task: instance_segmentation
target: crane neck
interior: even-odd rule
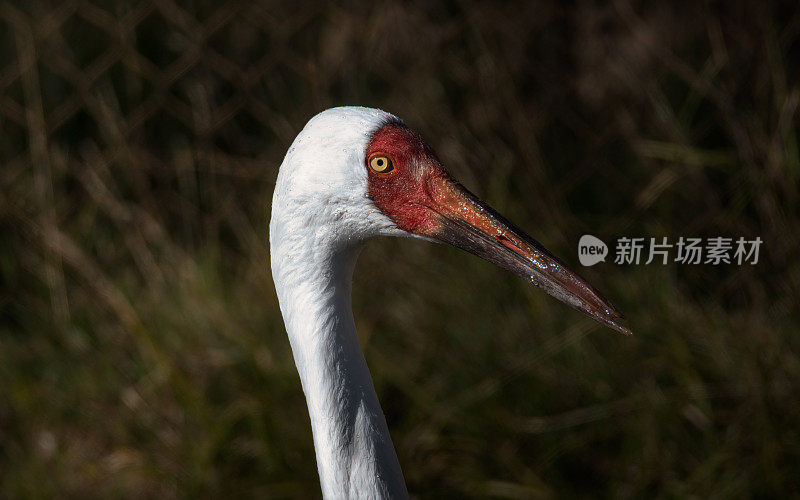
[[[326,498],[362,497],[379,498],[404,498],[408,496],[396,453],[357,337],[351,306],[352,275],[362,244],[341,245],[308,235],[322,233],[311,231],[296,231],[291,224],[281,224],[274,216],[270,228],[270,245],[272,271],[281,309],[308,407],[312,428],[318,468],[323,493]]]

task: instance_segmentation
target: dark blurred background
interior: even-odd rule
[[[386,109],[423,134],[456,177],[586,276],[628,315],[633,339],[605,329],[513,276],[456,249],[408,240],[369,243],[356,270],[353,302],[359,333],[410,489],[422,498],[449,495],[507,498],[575,496],[651,497],[786,497],[800,489],[800,265],[798,245],[800,10],[796,2],[467,2],[385,3],[281,2],[32,0],[0,4],[0,496],[214,496],[315,497],[319,488],[307,411],[270,278],[266,232],[276,172],[293,137],[313,114],[335,105],[356,104]],[[578,265],[576,242],[586,232],[611,242],[618,237],[762,237],[758,265]]]

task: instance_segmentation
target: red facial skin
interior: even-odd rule
[[[465,198],[464,189],[450,175],[441,163],[432,147],[426,143],[419,134],[400,123],[392,122],[379,129],[373,136],[367,148],[368,193],[375,205],[403,230],[426,236],[434,236],[441,225],[440,216],[456,217],[478,228],[504,245],[519,251],[520,243],[512,233],[478,210],[474,203]],[[376,154],[388,156],[392,161],[394,168],[391,172],[379,173],[368,167],[369,159]]]
[[[376,207],[393,220],[402,230],[420,234],[426,234],[433,230],[437,224],[429,207],[433,197],[427,184],[432,178],[449,177],[432,148],[424,141],[420,135],[402,124],[393,122],[382,127],[373,136],[367,148],[367,164],[373,155],[380,154],[389,157],[395,169],[386,173],[377,173],[366,165],[368,173],[368,192]]]

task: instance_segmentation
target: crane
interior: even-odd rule
[[[381,110],[362,107],[339,107],[326,110],[313,117],[293,141],[280,167],[273,197],[269,234],[271,267],[280,307],[308,407],[322,491],[325,498],[408,498],[404,479],[357,335],[351,308],[352,277],[358,254],[366,241],[377,236],[406,236],[447,243],[465,250],[518,275],[577,310],[620,333],[631,334],[619,321],[625,318],[610,302],[545,248],[455,181],[443,166],[432,148],[399,118]]]

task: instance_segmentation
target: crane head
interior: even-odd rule
[[[281,167],[275,199],[289,197],[308,200],[309,217],[319,219],[318,224],[338,223],[338,234],[344,234],[347,241],[379,235],[413,236],[453,245],[495,264],[525,279],[578,311],[623,334],[632,334],[621,322],[624,316],[592,286],[539,243],[453,179],[428,143],[396,117],[379,110],[355,107],[332,108],[314,117],[296,140],[284,161],[299,166],[295,171],[287,172]],[[309,164],[318,165],[326,174],[314,173]],[[292,177],[282,181],[281,176]]]

